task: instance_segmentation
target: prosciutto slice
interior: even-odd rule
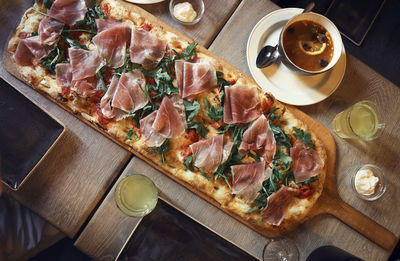
[[[106,93],[102,98],[100,103],[100,107],[104,116],[108,118],[112,118],[117,117],[117,120],[121,119],[125,116],[138,110],[144,107],[147,103],[147,98],[143,90],[145,83],[144,76],[141,71],[136,70],[128,73],[123,73],[119,79],[114,75],[112,79],[111,83]]]
[[[95,76],[96,72],[103,66],[103,64],[96,51],[89,51],[78,48],[73,47],[68,49],[70,61],[72,68],[73,81],[81,80],[90,77]]]
[[[51,7],[47,13],[48,16],[61,22],[68,25],[74,25],[78,21],[84,19],[87,9],[85,2],[85,0],[55,0]]]
[[[19,65],[26,66],[32,65],[36,65],[40,63],[40,59],[47,55],[48,51],[46,47],[42,44],[39,38],[39,36],[33,36],[35,37],[30,37],[25,39],[21,39],[18,44],[14,57],[15,62]]]
[[[261,111],[257,108],[260,102],[258,94],[257,86],[252,86],[242,85],[238,83],[234,85],[229,87],[225,87],[224,115],[224,122],[228,124],[243,123],[248,123],[258,118],[261,114]]]
[[[117,68],[123,66],[126,52],[126,48],[129,40],[130,39],[131,25],[129,22],[120,23],[113,20],[110,22],[104,22],[104,19],[97,19],[95,24],[100,24],[102,31],[96,35],[93,39],[94,44],[97,46],[97,50],[100,57],[106,61],[106,65],[113,68]]]
[[[97,90],[97,86],[98,82],[97,78],[94,76],[92,77],[90,77],[74,81],[72,81],[72,85],[71,90],[78,94],[80,96],[84,98],[89,97],[95,94]]]
[[[155,120],[157,115],[157,111],[155,111],[150,114],[144,118],[140,120],[139,125],[140,123],[140,132],[146,143],[149,147],[159,147],[163,144],[162,143],[167,139],[159,133],[155,132],[152,126]]]
[[[58,42],[61,32],[64,26],[64,24],[56,20],[49,17],[50,16],[45,16],[41,21],[39,25],[38,32],[40,40],[43,44],[49,45],[53,45],[54,43]]]
[[[152,126],[155,132],[159,133],[161,135],[166,138],[174,138],[180,136],[185,130],[184,122],[181,115],[170,99],[166,95],[163,99],[159,108],[157,111],[157,114]]]
[[[194,63],[183,60],[175,61],[175,69],[177,82],[177,86],[182,97],[191,101],[196,95],[214,87],[217,85],[217,81],[216,72],[213,66],[208,62],[198,62]]]
[[[292,168],[293,172],[296,182],[303,182],[309,178],[318,175],[321,170],[324,166],[324,162],[323,161],[315,150],[310,148],[304,144],[301,140],[296,140],[293,147],[290,150],[290,155],[292,158]]]
[[[267,119],[264,115],[262,115],[244,132],[242,141],[239,147],[239,154],[243,156],[252,149],[259,157],[261,157],[268,163],[272,162],[276,149],[276,142],[274,136]]]
[[[96,19],[97,32],[98,34],[106,30],[122,24],[121,22],[114,19],[109,18],[107,19]]]
[[[62,87],[70,87],[72,82],[72,68],[70,64],[68,63],[60,63],[55,66],[56,75],[56,80],[59,86],[60,85]]]
[[[241,199],[246,201],[251,202],[257,197],[258,193],[262,186],[263,181],[267,179],[271,174],[271,169],[269,168],[265,171],[265,161],[260,161],[262,162],[257,162],[248,164],[244,164],[231,166],[232,174],[232,194],[236,194]]]
[[[293,201],[296,190],[292,188],[288,187],[282,185],[280,189],[268,197],[268,203],[267,207],[262,214],[263,218],[267,223],[272,225],[279,226],[284,218],[290,206]]]
[[[152,69],[158,64],[163,57],[165,53],[166,47],[166,43],[159,39],[154,35],[150,32],[142,29],[143,28],[133,28],[131,35],[130,52],[131,62],[141,64],[146,70]]]
[[[214,173],[220,164],[221,164],[223,156],[223,134],[216,136],[209,139],[199,141],[190,145],[190,147],[194,157],[194,166],[208,173]]]

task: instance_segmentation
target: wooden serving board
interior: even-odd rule
[[[336,180],[334,171],[336,156],[336,146],[333,138],[329,130],[298,109],[292,106],[286,105],[289,110],[300,120],[304,122],[317,136],[324,144],[327,154],[327,173],[323,193],[304,221],[313,217],[324,213],[334,215],[353,228],[374,242],[386,249],[392,249],[396,243],[396,238],[394,234],[347,204],[341,200],[336,189]],[[220,209],[259,233],[267,237],[276,237],[281,236],[289,231],[284,232],[280,231],[272,233],[268,231],[260,229],[252,223],[243,219],[222,207],[219,203],[204,193],[195,189],[189,184],[179,179],[152,161],[153,160],[139,153],[126,144],[118,140],[93,123],[87,120],[80,115],[74,113],[70,108],[54,99],[46,93],[42,92],[45,96],[90,126],[132,153],[175,181],[198,195]],[[166,30],[174,33],[181,39],[189,41],[194,41],[178,31],[139,7],[117,0],[124,8],[137,13],[145,17],[152,23],[160,25]],[[3,57],[4,68],[9,72],[20,80],[24,81],[23,77],[18,72],[7,50]],[[239,70],[226,62],[205,48],[199,45],[198,47],[201,52],[219,61],[227,70],[239,72]],[[255,83],[248,75],[240,72],[240,77],[246,78]]]

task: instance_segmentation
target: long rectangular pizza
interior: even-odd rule
[[[188,38],[141,9],[116,0],[89,1],[79,0],[42,0],[26,11],[9,42],[8,50],[21,77],[32,86],[100,131],[111,137],[168,175],[215,204],[226,212],[267,236],[279,235],[302,222],[322,192],[326,169],[326,152],[321,142],[293,113],[270,94],[262,92],[253,80]]]

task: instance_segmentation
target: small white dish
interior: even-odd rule
[[[374,165],[370,164],[366,164],[361,167],[354,172],[351,177],[351,186],[353,190],[359,198],[370,201],[376,200],[382,196],[386,190],[386,185],[383,170],[378,167]],[[375,189],[374,193],[368,195],[364,195],[357,192],[355,185],[355,178],[358,171],[363,170],[367,170],[367,169],[371,170],[373,173],[373,175],[379,178],[379,180],[375,188]]]
[[[184,25],[193,25],[199,22],[203,16],[204,14],[205,8],[203,0],[171,0],[169,4],[169,11],[171,16],[175,21]],[[197,14],[196,18],[191,22],[185,22],[180,20],[175,17],[174,13],[174,9],[175,5],[182,3],[184,2],[189,2],[192,6],[194,10]]]
[[[256,67],[256,59],[259,51],[266,45],[270,45],[274,46],[278,43],[280,34],[283,28],[292,17],[301,13],[304,10],[300,8],[286,8],[274,11],[263,17],[254,27],[249,37],[247,45],[247,62],[251,73],[256,82],[263,90],[271,93],[280,101],[288,104],[297,105],[310,105],[322,101],[328,97],[335,91],[342,81],[346,67],[346,56],[344,46],[339,59],[334,67],[329,71],[315,75],[304,75],[297,73],[286,67],[283,63],[279,62],[266,68],[260,69]]]

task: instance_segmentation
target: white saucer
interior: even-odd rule
[[[346,69],[346,54],[343,46],[342,54],[336,65],[329,71],[316,75],[308,76],[293,72],[280,62],[263,69],[256,68],[256,58],[260,49],[266,45],[275,46],[278,42],[281,31],[287,22],[294,16],[301,13],[304,9],[296,8],[286,8],[274,11],[263,17],[254,27],[249,37],[247,45],[247,62],[251,73],[254,79],[263,90],[271,93],[280,101],[288,104],[297,105],[310,105],[322,101],[332,94],[337,88],[342,80]]]

